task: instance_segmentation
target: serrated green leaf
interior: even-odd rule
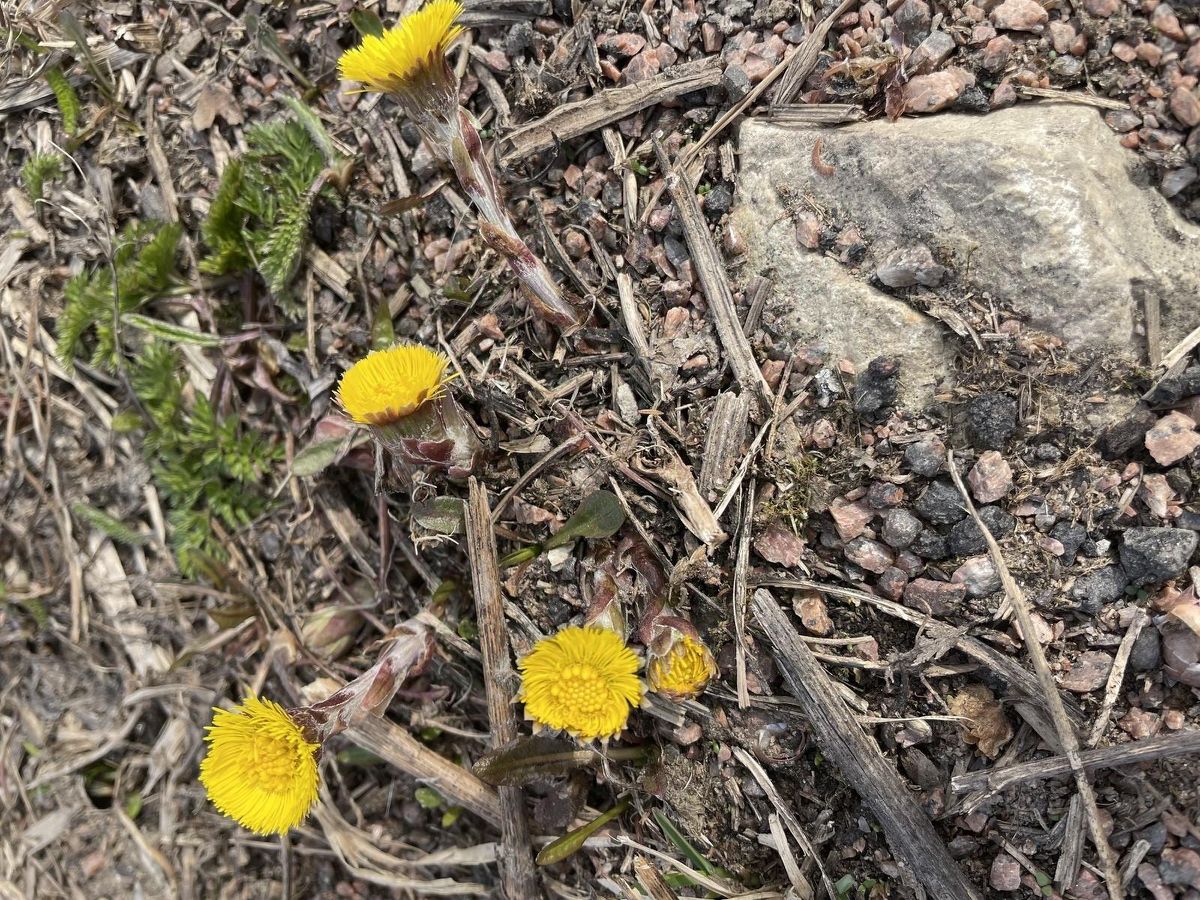
[[[140,546],[145,544],[149,541],[149,537],[132,529],[124,523],[105,512],[81,502],[72,503],[72,511],[77,517],[90,526],[95,528],[114,540],[130,545]]]
[[[78,130],[78,121],[81,108],[80,102],[74,89],[65,75],[57,66],[45,71],[44,76],[54,95],[63,119],[64,131],[69,135],[74,136]]]
[[[309,106],[299,99],[289,95],[283,95],[282,100],[292,111],[313,141],[321,151],[327,162],[332,165],[341,159],[342,155],[338,152],[332,138],[318,116]]]
[[[543,550],[547,551],[582,538],[592,539],[609,537],[617,532],[625,523],[625,513],[617,497],[608,491],[596,491],[584,499],[562,528],[543,543]]]
[[[220,336],[200,331],[184,326],[152,318],[141,314],[128,313],[122,316],[122,321],[162,339],[175,343],[184,343],[207,347],[217,347],[223,342]]]
[[[46,183],[62,177],[64,169],[63,158],[60,154],[54,153],[35,154],[21,167],[21,176],[30,200],[35,204],[44,199],[44,189]]]

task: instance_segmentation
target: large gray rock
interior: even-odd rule
[[[938,291],[952,297],[971,291],[1028,314],[1035,326],[1062,336],[1070,346],[1108,346],[1141,357],[1145,341],[1133,336],[1142,296],[1153,293],[1161,300],[1164,346],[1170,347],[1200,321],[1200,230],[1182,220],[1156,190],[1135,182],[1136,155],[1121,148],[1097,111],[1077,104],[1025,104],[982,117],[951,114],[889,122],[881,120],[835,128],[790,128],[751,118],[740,127],[740,204],[734,220],[749,245],[750,265],[755,272],[774,267],[782,330],[822,339],[831,350],[859,360],[883,353],[899,354],[908,367],[907,386],[927,385],[945,371],[945,352],[937,326],[902,299],[883,294],[863,281],[898,251],[924,244],[950,272]],[[794,211],[821,207],[835,224],[857,224],[869,248],[858,275],[836,261],[796,244],[785,204]],[[820,160],[833,174],[815,172],[812,146],[821,138]]]

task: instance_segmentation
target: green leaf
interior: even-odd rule
[[[386,349],[394,345],[396,341],[395,332],[387,299],[382,299],[376,308],[371,330],[371,350],[379,350]]]
[[[56,67],[45,70],[44,76],[54,95],[62,117],[64,130],[67,134],[73,136],[78,130],[78,122],[81,106],[77,94],[62,70]]]
[[[132,529],[119,520],[105,512],[81,502],[75,502],[71,508],[73,513],[91,527],[95,528],[114,540],[130,545],[140,546],[145,544],[149,541],[149,537]]]
[[[448,829],[456,823],[464,811],[464,807],[459,806],[448,807],[443,814],[441,820],[441,828]]]
[[[617,532],[625,523],[625,513],[617,497],[608,491],[597,491],[585,498],[577,509],[560,530],[543,543],[543,549],[547,551],[582,538],[596,539],[609,537]]]
[[[292,474],[297,477],[310,477],[316,475],[335,462],[353,438],[353,432],[344,436],[313,441],[293,458]]]
[[[523,786],[533,779],[563,775],[599,758],[595,751],[580,748],[564,740],[542,736],[518,738],[504,747],[485,753],[474,765],[475,774],[485,782],[494,786]]]
[[[660,810],[656,809],[652,811],[653,817],[666,838],[691,862],[692,866],[706,875],[716,877],[723,877],[729,874],[720,867],[715,866],[709,861],[695,848]]]
[[[59,14],[59,27],[75,44],[76,52],[83,58],[85,65],[104,97],[111,101],[116,95],[111,69],[100,62],[92,50],[85,31],[79,20],[68,10],[62,10]]]
[[[355,9],[350,14],[350,21],[354,28],[363,36],[381,37],[384,31],[384,27],[380,19],[373,11],[364,9]]]
[[[135,790],[126,797],[124,804],[124,813],[131,819],[136,819],[140,813],[143,807],[143,798],[141,792]]]
[[[427,786],[420,786],[414,792],[414,798],[421,807],[428,810],[434,810],[440,808],[444,803],[442,796],[435,790]]]
[[[537,558],[544,550],[543,546],[539,544],[535,544],[522,547],[504,556],[498,562],[499,569],[505,569],[514,567]]]
[[[30,200],[35,204],[44,199],[44,188],[46,183],[62,177],[64,170],[63,157],[55,152],[46,154],[35,154],[21,167],[21,176]]]
[[[581,849],[588,838],[601,828],[622,814],[630,805],[630,798],[626,798],[590,822],[573,830],[551,842],[539,852],[535,860],[538,865],[545,866],[563,861]]]
[[[309,106],[299,99],[289,95],[284,95],[282,99],[308,133],[312,140],[320,149],[327,162],[332,164],[337,162],[343,157],[337,150],[331,137],[318,116]]]
[[[427,530],[446,535],[462,533],[465,529],[463,500],[453,497],[437,497],[431,500],[418,503],[413,505],[410,513],[412,520]]]
[[[184,343],[207,347],[221,346],[222,340],[220,336],[196,330],[185,326],[166,322],[136,313],[126,313],[121,320],[126,323],[172,343]]]

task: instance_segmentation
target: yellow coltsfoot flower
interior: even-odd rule
[[[641,685],[637,675],[640,660],[619,635],[608,629],[594,626],[582,627],[571,626],[540,642],[517,664],[523,676],[519,699],[524,702],[526,715],[537,727],[565,731],[583,741],[606,740],[617,736],[625,727],[630,710],[641,704]]]
[[[441,395],[449,379],[446,374],[450,362],[445,355],[418,344],[401,344],[384,350],[375,351],[353,365],[342,377],[337,394],[339,401],[354,422],[366,425],[390,425],[411,414],[428,401]]]
[[[505,207],[493,167],[484,150],[477,123],[458,101],[459,84],[445,54],[464,29],[457,21],[464,8],[457,0],[432,0],[420,10],[402,18],[396,26],[379,36],[366,36],[360,45],[343,53],[338,64],[342,78],[362,83],[366,90],[390,93],[419,131],[430,151],[451,164],[465,193],[479,212],[481,235],[490,247],[504,256],[524,287],[534,313],[564,328],[578,326],[584,321],[580,310],[566,298],[555,277],[519,236]]]
[[[647,679],[652,690],[676,701],[692,699],[703,691],[709,682],[717,673],[717,667],[711,651],[700,641],[677,631],[673,631],[674,639],[663,655],[653,656],[647,666]]]
[[[367,35],[359,46],[342,54],[338,68],[344,79],[361,82],[371,90],[401,94],[421,95],[431,87],[444,91],[447,87],[456,88],[453,77],[447,71],[445,53],[464,28],[456,22],[464,7],[456,0],[432,0],[420,10],[402,18],[396,26],[386,31],[381,36]],[[448,108],[443,115],[454,111]]]
[[[302,728],[283,707],[271,701],[248,696],[242,705],[231,710],[215,709],[212,725],[207,728],[208,751],[200,767],[200,779],[211,801],[218,810],[252,832],[262,835],[285,833],[305,818],[318,797],[319,777],[317,758],[320,744],[307,739]]]
[[[373,352],[355,364],[344,374],[337,391],[338,400],[349,416],[357,423],[368,426],[381,445],[405,463],[443,469],[454,479],[472,472],[484,451],[472,427],[445,388],[454,375],[447,375],[449,360],[441,353],[417,344],[401,344],[388,349]]]

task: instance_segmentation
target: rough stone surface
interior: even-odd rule
[[[909,469],[916,474],[927,478],[935,476],[941,472],[946,464],[947,452],[944,444],[938,437],[934,436],[908,445],[904,452],[904,460]]]
[[[863,537],[859,537],[847,544],[844,552],[847,559],[869,572],[880,574],[892,565],[894,557],[890,549],[882,543]]]
[[[1016,400],[1003,394],[986,393],[973,398],[968,404],[966,410],[966,426],[967,436],[975,447],[987,450],[1001,450],[1012,436],[1017,427],[1018,407]]]
[[[956,289],[985,292],[1029,314],[1033,326],[1062,336],[1071,347],[1109,347],[1127,356],[1141,352],[1132,337],[1142,296],[1153,291],[1162,299],[1163,346],[1174,346],[1200,319],[1200,229],[1186,223],[1163,198],[1131,177],[1138,157],[1120,146],[1096,110],[1070,104],[1023,104],[978,118],[959,114],[854,124],[836,129],[794,129],[750,118],[741,127],[740,208],[734,210],[750,250],[750,273],[775,263],[775,322],[798,338],[816,339],[863,364],[883,352],[900,356],[905,390],[925,389],[948,372],[939,328],[907,304],[870,288],[832,258],[784,244],[786,214],[779,191],[808,195],[840,222],[854,222],[871,239],[861,271],[871,274],[893,249],[919,242],[938,250],[939,262],[951,268]],[[812,148],[820,137],[822,160],[833,168],[833,175],[812,178]]]
[[[1005,0],[991,12],[991,20],[997,29],[1028,31],[1040,33],[1049,16],[1043,6],[1035,0]]]
[[[975,85],[975,76],[963,69],[951,66],[943,70],[926,75],[919,75],[906,82],[903,88],[904,110],[909,113],[925,114],[938,112],[956,101],[967,88]]]
[[[1200,445],[1200,435],[1196,431],[1196,421],[1180,412],[1172,412],[1158,421],[1145,435],[1145,445],[1151,455],[1160,465],[1169,466],[1185,458]]]
[[[950,612],[966,597],[966,585],[934,581],[930,579],[919,578],[910,582],[904,591],[903,602],[908,606],[936,616],[944,615]]]
[[[954,556],[969,556],[987,552],[987,543],[982,533],[971,518],[964,518],[952,527],[946,537],[947,551]],[[1000,540],[1012,533],[1015,528],[1015,519],[1008,513],[996,506],[990,506],[979,509],[979,515],[981,520],[996,539]]]
[[[1096,690],[1105,684],[1114,659],[1108,654],[1102,651],[1086,651],[1076,659],[1070,670],[1061,676],[1060,684],[1064,689],[1079,693],[1086,693]]]
[[[1083,525],[1076,523],[1058,522],[1051,531],[1051,536],[1060,542],[1063,548],[1061,559],[1064,565],[1072,565],[1081,547],[1088,539],[1087,529]]]
[[[985,555],[968,558],[952,575],[952,583],[965,585],[968,595],[975,597],[983,597],[988,596],[1000,590],[1002,586],[1001,580],[998,572],[990,557]]]
[[[903,549],[909,547],[919,534],[923,526],[918,518],[906,509],[892,509],[885,515],[881,535],[885,543],[895,549]]]
[[[922,559],[935,561],[943,559],[947,556],[947,547],[945,538],[932,529],[927,528],[921,531],[912,542],[908,549],[918,557]]]
[[[1129,667],[1136,672],[1155,672],[1161,664],[1162,658],[1160,635],[1155,627],[1150,626],[1143,629],[1135,640],[1129,658]]]
[[[1071,597],[1077,601],[1082,611],[1093,615],[1098,613],[1105,604],[1113,602],[1122,596],[1130,580],[1121,566],[1113,565],[1082,576],[1076,579],[1070,591]]]
[[[1106,427],[1099,435],[1098,446],[1102,455],[1107,459],[1121,459],[1142,442],[1149,429],[1155,425],[1158,417],[1144,405],[1138,404],[1126,416]]]
[[[980,503],[991,503],[1001,499],[1009,492],[1013,484],[1013,473],[1009,464],[998,451],[987,451],[982,454],[968,474],[968,481],[975,499]]]
[[[892,288],[906,288],[918,285],[929,287],[935,287],[940,284],[947,270],[936,262],[929,248],[919,244],[909,247],[898,248],[891,253],[876,270],[876,277],[885,285]]]
[[[1197,533],[1189,529],[1161,527],[1135,527],[1127,530],[1123,535],[1120,550],[1121,563],[1130,580],[1136,584],[1156,583],[1182,575],[1196,549],[1198,541]]]
[[[930,484],[913,505],[914,511],[926,521],[936,525],[946,525],[956,523],[966,515],[961,496],[953,484],[946,480],[936,480]]]

